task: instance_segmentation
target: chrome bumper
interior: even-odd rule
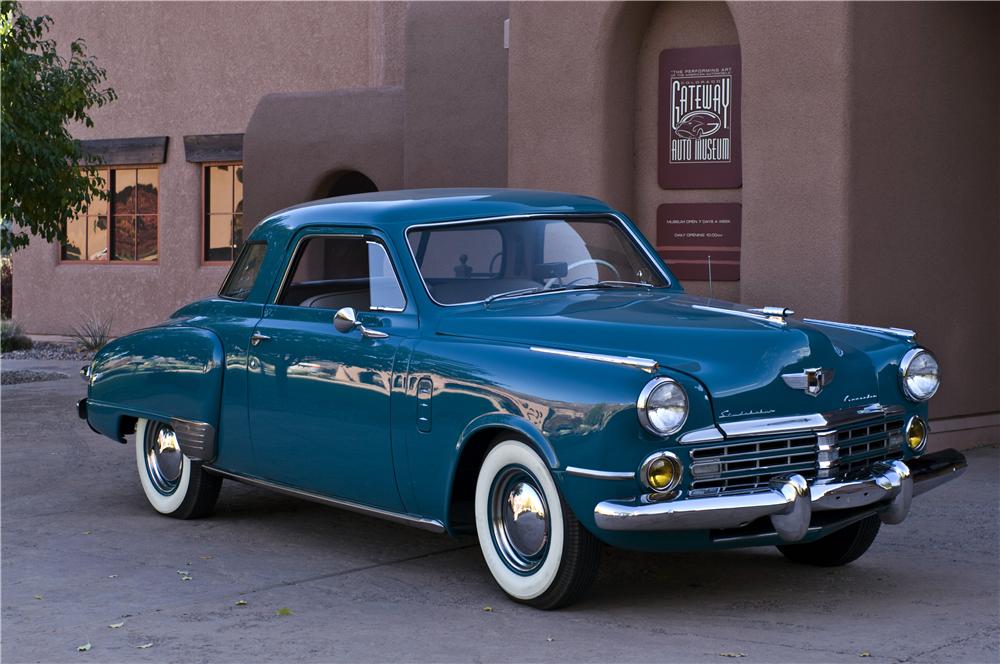
[[[596,524],[600,529],[622,531],[657,531],[730,529],[742,527],[762,517],[769,517],[778,537],[792,543],[805,537],[814,511],[842,510],[880,504],[882,522],[893,524],[902,522],[908,514],[912,497],[958,477],[966,468],[965,456],[950,449],[904,463],[900,461],[879,462],[874,465],[870,477],[859,480],[809,485],[801,475],[795,474],[771,481],[769,490],[755,493],[657,502],[646,496],[632,501],[609,500],[599,503],[594,510]]]

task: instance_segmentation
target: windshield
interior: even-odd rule
[[[554,218],[513,220],[418,228],[408,231],[407,239],[432,299],[441,304],[455,304],[485,301],[511,296],[580,288],[667,287],[668,282],[618,220],[607,218]]]

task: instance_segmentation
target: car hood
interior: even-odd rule
[[[668,368],[689,374],[702,382],[709,391],[717,419],[721,422],[748,418],[823,412],[878,402],[878,370],[869,354],[840,339],[834,340],[817,327],[789,318],[785,325],[737,314],[750,310],[739,305],[677,293],[658,291],[625,290],[621,291],[581,291],[508,299],[479,309],[463,310],[443,319],[437,331],[442,334],[579,351],[650,358]],[[816,396],[788,386],[782,376],[814,368],[833,370],[833,380]]]

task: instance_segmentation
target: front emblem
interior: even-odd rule
[[[817,396],[822,390],[826,386],[832,383],[834,378],[834,369],[816,368],[807,369],[800,373],[788,374],[783,374],[782,378],[787,385],[793,389],[804,390],[809,396]]]

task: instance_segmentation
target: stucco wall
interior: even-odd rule
[[[115,138],[157,135],[169,135],[167,162],[160,167],[159,266],[59,264],[57,247],[36,240],[14,257],[14,315],[29,332],[66,333],[82,314],[114,315],[116,334],[161,320],[180,304],[216,291],[226,268],[200,265],[200,167],[185,161],[182,137],[187,134],[243,133],[259,98],[272,92],[399,84],[402,73],[400,58],[403,26],[401,4],[307,3],[32,3],[24,5],[29,14],[49,13],[54,19],[53,39],[64,46],[75,37],[85,37],[89,51],[108,70],[109,82],[119,93],[119,101],[93,113],[95,128],[73,130],[78,138]]]
[[[666,190],[659,188],[657,141],[659,56],[663,49],[738,44],[739,39],[733,19],[726,4],[719,2],[670,2],[658,4],[650,19],[638,52],[635,100],[634,220],[651,241],[656,242],[656,210],[661,204],[698,202],[741,203],[742,189],[704,190]],[[736,301],[740,298],[739,282],[715,282],[710,289],[708,283],[687,280],[684,287],[691,293],[703,295],[713,293],[715,297]]]
[[[994,4],[950,4],[922,3],[885,5],[864,3],[852,6],[853,67],[850,110],[851,137],[849,317],[860,322],[897,325],[918,330],[920,341],[937,351],[945,375],[940,393],[931,403],[932,417],[965,416],[1000,411],[1000,391],[995,384],[1000,365],[1000,226],[998,123],[1000,116],[1000,9]]]

